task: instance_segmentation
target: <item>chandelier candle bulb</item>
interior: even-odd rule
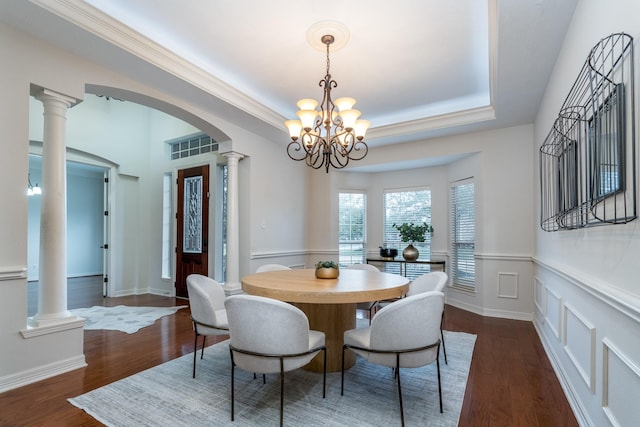
[[[356,102],[355,98],[343,97],[339,98],[335,101],[335,105],[338,107],[340,111],[352,109]]]
[[[360,140],[364,139],[365,134],[371,123],[370,121],[362,119],[358,120],[356,120],[354,131],[357,139]]]
[[[360,111],[353,109],[349,109],[347,110],[341,111],[339,115],[340,115],[343,121],[343,126],[347,131],[351,131],[354,128],[356,121],[361,114]]]
[[[297,107],[301,110],[315,110],[318,105],[318,101],[314,99],[310,99],[306,98],[307,99],[302,99],[297,102]]]
[[[288,129],[290,137],[295,141],[296,140],[300,137],[300,134],[302,130],[302,124],[300,120],[288,120],[284,122]]]
[[[317,110],[300,110],[296,113],[299,118],[302,124],[302,128],[307,132],[308,132],[313,128],[315,120],[318,114]]]

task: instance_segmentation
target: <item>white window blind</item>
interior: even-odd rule
[[[347,265],[364,262],[364,255],[366,243],[366,194],[362,192],[341,192],[339,195],[339,265]]]
[[[474,183],[467,180],[456,184],[451,187],[450,210],[451,264],[450,268],[453,286],[457,285],[470,288],[475,288],[475,260],[474,256],[475,248],[475,220]]]
[[[401,242],[399,232],[393,227],[394,223],[398,225],[405,223],[421,224],[425,222],[431,226],[431,196],[430,189],[389,190],[385,191],[384,200],[383,239],[388,248],[397,248],[401,258],[402,252],[409,243]],[[414,246],[419,250],[419,260],[430,260],[430,252],[431,234],[427,233],[426,242],[415,242]],[[406,276],[412,279],[430,271],[430,267],[425,264],[407,264]],[[400,264],[390,263],[385,263],[385,271],[400,274],[399,268]]]
[[[172,249],[172,226],[174,217],[172,209],[173,192],[172,191],[172,174],[170,172],[163,174],[163,209],[162,216],[163,220],[162,227],[162,279],[170,279],[172,273],[171,269],[172,261],[172,255],[174,252]]]

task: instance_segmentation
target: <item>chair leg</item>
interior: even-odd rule
[[[203,359],[205,344],[206,346],[206,335],[203,335],[202,346],[201,355],[201,359]]]
[[[280,359],[280,384],[281,388],[280,393],[280,427],[283,427],[283,417],[284,395],[284,365],[282,356]]]
[[[198,337],[197,333],[195,333],[194,352],[193,371],[192,379],[193,378],[195,378],[196,366],[197,347],[197,341]]]
[[[343,345],[342,352],[341,371],[341,397],[344,393],[344,376],[345,356],[345,352],[346,346]]]
[[[266,384],[266,375],[264,374],[262,374],[263,380],[263,384]],[[255,379],[257,378],[256,373],[253,373],[253,378]]]
[[[445,363],[448,364],[446,352],[445,341],[444,343],[443,327],[445,314],[444,307],[442,312],[441,319],[440,329],[441,333],[441,338],[443,349],[444,356],[445,360]]]
[[[437,371],[438,383],[439,399],[440,409],[440,413],[443,413],[442,395],[441,386],[441,376],[440,372],[439,355],[439,345],[438,348],[438,357],[436,357]]]
[[[231,421],[234,421],[234,381],[235,365],[233,359],[233,352],[234,351],[230,350],[231,358]]]
[[[446,348],[444,338],[443,331],[441,328],[441,336],[443,351],[445,362],[445,364],[448,364],[446,352]]]
[[[396,372],[398,387],[399,397],[399,401],[401,417],[401,425],[404,427],[405,423],[404,422],[403,401],[402,397],[401,384],[400,374],[399,363],[400,354],[398,352],[396,355]]]
[[[324,361],[323,366],[323,398],[327,397],[326,396],[326,365],[327,361],[326,356],[326,346],[323,350]]]

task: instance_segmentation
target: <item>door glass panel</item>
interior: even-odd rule
[[[202,176],[189,177],[184,179],[184,197],[183,250],[184,253],[202,253],[202,191],[203,185]]]

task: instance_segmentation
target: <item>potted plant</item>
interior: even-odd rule
[[[336,279],[339,275],[339,268],[338,264],[333,261],[319,261],[315,267],[315,274],[316,278],[323,279]]]
[[[398,230],[401,241],[409,244],[403,251],[403,257],[408,261],[413,261],[417,259],[419,255],[419,251],[413,246],[413,243],[418,242],[424,242],[426,237],[426,233],[430,233],[433,232],[433,227],[425,222],[421,224],[407,223],[406,222],[399,225],[394,223],[393,227]]]

